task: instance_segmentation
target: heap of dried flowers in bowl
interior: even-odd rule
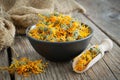
[[[75,57],[86,48],[89,43],[90,39],[91,39],[93,32],[92,28],[85,24],[80,22],[69,16],[57,13],[52,13],[50,14],[44,14],[46,15],[39,14],[40,19],[37,24],[34,25],[27,28],[26,33],[27,36],[30,42],[33,47],[39,54],[52,61],[68,61],[74,58]]]

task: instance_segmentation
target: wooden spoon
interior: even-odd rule
[[[101,53],[97,54],[97,56],[92,59],[87,65],[86,68],[81,71],[75,69],[75,67],[79,60],[82,54],[83,54],[87,51],[86,50],[84,51],[79,55],[75,58],[74,59],[72,64],[73,70],[74,71],[77,73],[82,73],[89,69],[91,67],[97,62],[104,56],[105,51],[107,51],[111,49],[112,49],[113,45],[112,41],[109,39],[104,39],[100,45],[98,45],[98,49],[99,49]],[[92,45],[94,46],[91,46],[88,50],[91,48],[95,47],[97,45]]]

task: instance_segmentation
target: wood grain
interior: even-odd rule
[[[90,20],[100,29],[113,40],[120,46],[120,35],[119,37],[120,33],[120,0],[91,0],[93,1],[89,0],[76,0],[85,7],[87,11],[86,15],[89,19]]]
[[[108,71],[104,70],[102,70],[101,69],[100,74],[99,72],[96,72],[95,75],[97,75],[97,78],[99,76],[101,76],[104,80],[105,78],[104,79],[105,75],[107,76],[109,75],[110,79],[113,80],[114,80],[114,79],[110,73],[114,74],[113,75],[116,79],[120,79],[120,75],[119,77],[120,72],[120,68],[115,66],[119,66],[120,64],[120,60],[119,62],[120,58],[120,53],[119,55],[120,52],[118,52],[120,49],[118,45],[114,43],[114,47],[113,48],[109,53],[105,54],[105,57],[103,57],[103,64],[100,64],[100,66],[96,66],[99,68],[101,66],[105,67],[106,64],[107,67],[102,69],[108,69]],[[101,40],[105,38],[110,38],[108,37],[92,23],[88,20],[87,19],[87,18],[77,13],[78,14],[74,14],[76,18],[77,18],[82,22],[84,22],[90,26],[94,29],[94,35],[91,41],[91,44],[99,44]],[[107,72],[104,74],[104,77],[101,73],[104,72],[106,72],[105,71]],[[96,73],[98,73],[99,73],[98,75]],[[98,70],[94,70],[96,71]],[[105,65],[104,64],[105,62]]]
[[[0,67],[4,67],[9,66],[8,61],[8,54],[6,50],[2,51],[0,53]],[[11,80],[10,75],[8,71],[5,71],[1,70],[0,73],[0,80]]]
[[[120,10],[120,1],[118,0],[112,1],[114,0],[77,0],[78,2],[84,6],[87,10],[87,15],[84,15],[77,12],[72,12],[73,16],[82,22],[86,23],[94,29],[94,35],[90,42],[89,46],[93,45],[94,44],[99,44],[103,38],[109,38],[113,40],[114,47],[113,48],[113,49],[106,53],[105,54],[103,58],[89,69],[89,70],[81,74],[76,74],[78,73],[73,72],[72,67],[72,61],[64,63],[57,63],[51,62],[47,60],[43,57],[38,54],[32,47],[28,40],[25,36],[17,36],[15,40],[15,44],[12,46],[19,56],[15,55],[17,54],[13,54],[12,53],[12,58],[17,58],[26,57],[31,59],[32,60],[40,59],[42,58],[44,62],[48,62],[49,64],[47,69],[45,71],[47,72],[37,75],[33,74],[28,77],[25,77],[18,75],[16,72],[14,76],[10,78],[8,71],[0,71],[0,80],[14,80],[12,79],[19,80],[120,80],[120,35],[119,37],[120,33]],[[8,56],[7,51],[3,51],[5,52],[0,53],[0,66],[8,66],[8,61],[9,63]],[[10,59],[11,57],[11,56],[9,56]]]
[[[42,58],[44,61],[49,63],[47,70],[46,68],[46,73],[38,74],[40,75],[35,75],[33,74],[28,77],[23,77],[19,75],[15,74],[15,80],[21,80],[23,78],[25,80],[116,80],[120,79],[120,78],[119,74],[120,70],[119,66],[118,66],[120,62],[119,60],[120,58],[120,54],[116,52],[120,50],[120,48],[114,42],[114,48],[108,53],[106,53],[104,57],[97,63],[91,68],[87,71],[81,74],[78,74],[72,71],[72,61],[64,63],[57,63],[51,62],[47,60],[38,54],[32,47],[26,37],[20,36],[19,35],[16,39],[14,47],[15,51],[19,54],[19,58],[22,57],[27,57],[31,59],[32,60],[34,60]],[[76,12],[73,13],[73,14],[75,18],[77,18],[82,22],[84,22],[89,25],[94,29],[94,35],[91,41],[89,46],[93,44],[97,44],[100,43],[101,40],[105,38],[108,38],[104,33],[99,30],[95,25],[84,16],[83,15]],[[17,56],[13,54],[13,57],[15,57]],[[114,54],[116,55],[113,55]]]

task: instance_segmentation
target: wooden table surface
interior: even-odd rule
[[[45,71],[47,72],[41,74],[35,75],[33,74],[28,77],[23,77],[15,73],[14,75],[11,75],[7,72],[9,71],[0,71],[0,80],[120,80],[120,0],[77,0],[77,2],[81,4],[86,8],[87,12],[86,14],[82,14],[76,11],[72,13],[74,16],[76,18],[92,27],[94,30],[94,35],[91,40],[89,46],[95,44],[99,44],[103,38],[108,38],[112,40],[114,45],[112,50],[111,50],[104,55],[104,57],[91,68],[87,71],[81,74],[76,74],[78,73],[73,72],[72,67],[72,61],[64,63],[57,63],[51,62],[47,60],[43,57],[41,56],[33,49],[28,40],[25,36],[18,36],[16,37],[14,46],[12,46],[17,53],[18,53],[19,57],[27,57],[31,59],[32,60],[34,60],[42,58],[44,61],[49,63],[48,67]],[[2,52],[0,54],[0,66],[9,66],[11,62],[11,58],[17,58],[17,56],[9,49]]]

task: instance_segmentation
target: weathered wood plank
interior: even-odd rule
[[[120,47],[116,44],[114,42],[114,47],[113,48],[110,52],[110,53],[105,54],[105,57],[103,57],[103,63],[102,60],[99,62],[101,66],[98,66],[96,67],[97,70],[93,70],[96,69],[94,67],[97,65],[93,66],[93,67],[94,69],[92,70],[97,71],[98,69],[99,72],[94,72],[97,77],[99,76],[100,77],[101,75],[101,78],[106,79],[104,78],[114,80],[114,78],[119,79],[120,79],[120,68],[119,69],[118,64],[120,66],[120,56],[119,52],[120,54],[119,50],[120,52]],[[101,40],[105,38],[109,38],[103,33],[93,24],[83,16],[79,14],[74,14],[76,18],[77,18],[82,22],[84,22],[89,25],[94,29],[94,36],[91,41],[92,44],[96,44],[100,43]],[[99,69],[102,65],[103,67],[103,69]],[[104,75],[100,73],[105,72],[105,74]],[[88,74],[92,76],[90,77],[94,77],[90,74]],[[94,80],[95,79],[96,80],[96,78],[92,79]],[[103,70],[104,69],[106,70]]]
[[[96,24],[98,28],[99,28],[112,39],[120,46],[120,35],[119,37],[120,33],[120,0],[91,0],[93,1],[89,0],[76,0],[86,8],[87,12],[86,14],[87,14],[89,19]]]
[[[50,79],[48,80],[98,80],[102,79],[107,80],[109,79],[110,80],[120,79],[119,72],[119,68],[118,66],[120,62],[119,59],[120,54],[116,52],[118,51],[116,50],[120,50],[120,49],[114,42],[114,47],[112,51],[111,52],[106,54],[105,57],[104,57],[90,69],[87,71],[81,74],[77,74],[74,72],[72,70],[71,62],[63,63],[57,63],[51,62],[45,59],[36,53],[32,47],[31,46],[28,40],[24,37],[17,37],[16,40],[16,42],[14,46],[13,46],[16,51],[20,56],[21,57],[27,57],[33,60],[42,58],[43,60],[48,62],[49,64],[47,70],[46,68],[46,73],[41,74],[37,75],[32,75],[27,78],[23,78],[26,80],[34,80],[32,79],[37,80],[42,79],[46,80]],[[87,18],[80,14],[76,13],[74,13],[75,17],[82,21],[83,22],[84,22],[94,28],[94,35],[91,41],[91,44],[101,43],[99,42],[104,38],[108,38],[105,34],[100,31],[95,25],[90,22]],[[22,77],[16,74],[15,75],[15,79],[17,80],[21,80],[22,78]],[[17,56],[13,54],[14,58],[15,57]],[[112,55],[115,54],[114,56]],[[118,61],[117,63],[115,62]]]
[[[25,37],[18,37],[16,40],[15,46],[14,47],[15,51],[19,53],[20,57],[27,57],[33,60],[42,58],[43,60],[48,62],[49,64],[47,70],[46,68],[46,73],[43,73],[39,75],[32,75],[26,78],[23,79],[28,80],[34,80],[32,79],[36,80],[40,80],[41,79],[46,80],[50,79],[48,80],[66,80],[68,79],[73,80],[77,80],[75,79],[80,78],[80,75],[74,75],[76,74],[72,71],[71,62],[65,63],[59,63],[61,64],[52,62],[46,60],[35,52],[28,41]],[[21,80],[22,77],[16,74],[15,75],[15,79],[17,80]],[[13,54],[14,58],[15,57],[17,56]],[[23,47],[24,45],[24,49]],[[74,77],[75,76],[77,77]]]
[[[3,50],[5,51],[0,52],[0,67],[9,66],[8,61],[8,55],[7,50]],[[11,80],[10,75],[8,71],[3,71],[5,70],[1,71],[0,72],[0,80]]]
[[[98,63],[94,66],[92,68],[93,72],[95,73],[93,74],[91,74],[91,70],[89,74],[89,70],[86,72],[82,74],[77,74],[71,71],[72,70],[71,66],[71,62],[69,63],[65,63],[59,64],[51,62],[49,62],[49,65],[47,70],[45,74],[44,73],[40,75],[35,76],[35,75],[30,76],[29,78],[25,78],[25,80],[32,80],[33,77],[35,79],[33,80],[46,79],[53,80],[51,79],[59,80],[61,79],[62,80],[68,79],[73,80],[79,79],[81,78],[85,80],[85,79],[89,80],[94,79],[110,79],[111,77],[111,80],[115,79],[113,75],[111,75],[111,71],[110,73],[109,69],[105,69],[105,70],[102,68],[107,68],[107,67],[104,62],[102,59],[98,65]],[[21,80],[21,77],[16,74],[16,80]],[[97,74],[96,78],[93,78],[93,75],[95,74],[96,76]],[[25,38],[23,39],[21,39],[21,41],[19,39],[20,42],[24,40],[26,40]],[[35,59],[34,56],[35,58],[35,53],[33,58]],[[28,55],[30,54],[32,53],[28,53]],[[16,47],[15,47],[15,48],[19,49]],[[25,52],[27,51],[23,52],[26,54]],[[73,78],[73,79],[71,78],[72,76]],[[24,47],[26,50],[25,46]],[[27,45],[26,46],[27,48]],[[61,78],[62,76],[62,79]]]

